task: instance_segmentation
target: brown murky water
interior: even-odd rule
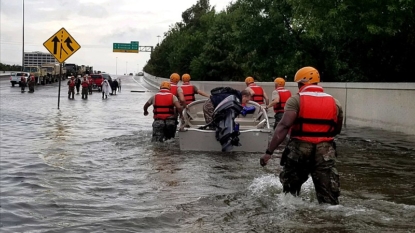
[[[143,116],[142,106],[153,93],[147,90],[154,90],[139,78],[123,77],[122,92],[104,101],[96,91],[86,102],[77,95],[75,100],[67,100],[66,95],[66,85],[62,87],[61,110],[57,110],[57,85],[39,86],[34,94],[20,93],[19,88],[11,88],[7,80],[0,80],[1,133],[0,168],[0,224],[1,232],[336,232],[415,232],[415,137],[411,136],[365,128],[346,128],[338,140],[339,161],[338,168],[341,177],[342,195],[338,206],[318,205],[311,180],[305,183],[300,198],[284,195],[277,175],[281,168],[275,159],[265,168],[259,167],[260,154],[248,153],[235,153],[229,154],[184,152],[179,150],[177,139],[164,144],[151,144],[150,139],[152,118]],[[143,94],[131,90],[146,90]]]

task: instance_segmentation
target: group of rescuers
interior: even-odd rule
[[[92,94],[93,86],[95,83],[91,76],[85,75],[84,76],[82,81],[81,79],[81,75],[76,76],[78,77],[71,76],[70,81],[69,79],[67,83],[68,87],[68,99],[74,99],[75,93],[75,87],[78,95],[79,93],[80,88],[82,85],[82,99],[88,99],[88,94],[90,95]],[[121,79],[117,80],[118,79],[114,79],[110,84],[107,79],[103,79],[102,84],[101,82],[102,98],[103,100],[105,95],[105,99],[107,99],[109,94],[114,94],[116,95],[117,90],[121,91]]]
[[[32,72],[29,77],[28,76],[27,80],[25,76],[21,76],[21,77],[19,84],[20,88],[21,86],[21,91],[22,93],[25,92],[25,89],[27,85],[29,89],[29,91],[28,93],[34,93],[35,89],[34,88],[36,84],[36,80],[34,75]]]
[[[307,66],[298,70],[293,79],[298,85],[298,94],[291,95],[290,91],[284,88],[286,81],[282,78],[275,78],[275,89],[272,94],[271,103],[261,86],[256,85],[252,77],[247,77],[245,81],[247,88],[240,92],[231,88],[223,88],[231,91],[227,95],[222,90],[215,93],[212,89],[210,96],[190,83],[190,74],[182,74],[182,86],[177,86],[181,76],[174,72],[170,77],[170,82],[163,81],[160,86],[160,91],[148,100],[144,106],[144,116],[148,115],[148,106],[153,105],[154,120],[153,125],[153,141],[161,141],[175,137],[179,117],[183,119],[182,110],[190,103],[195,100],[195,93],[208,97],[203,108],[206,122],[212,121],[213,110],[221,100],[234,93],[239,92],[239,98],[243,106],[250,100],[254,101],[265,106],[266,109],[273,107],[275,114],[275,130],[270,143],[265,153],[260,159],[260,165],[265,166],[278,146],[285,141],[286,145],[280,159],[280,165],[284,167],[279,177],[283,187],[283,192],[299,196],[302,184],[306,182],[310,174],[314,184],[318,202],[335,205],[339,204],[340,186],[338,173],[336,169],[336,161],[337,153],[333,137],[341,132],[343,119],[343,110],[338,100],[324,92],[323,88],[319,86],[320,76],[317,69]]]

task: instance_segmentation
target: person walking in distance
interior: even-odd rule
[[[300,192],[302,184],[307,181],[310,174],[314,184],[318,202],[335,205],[339,204],[340,186],[339,177],[336,167],[336,147],[334,141],[334,136],[340,133],[342,128],[343,112],[339,101],[330,95],[325,93],[322,87],[317,84],[320,82],[320,76],[318,70],[312,67],[303,67],[297,71],[293,80],[298,83],[299,93],[289,98],[285,107],[285,111],[281,120],[277,126],[271,141],[265,153],[260,160],[261,166],[265,166],[275,150],[284,140],[290,130],[290,139],[282,155],[280,163],[283,167],[283,171],[280,174],[280,180],[283,186],[283,192],[298,196]]]
[[[263,89],[263,88],[255,84],[255,82],[253,78],[251,77],[247,77],[245,80],[246,86],[247,86],[245,90],[247,90],[251,92],[252,97],[252,101],[256,102],[261,105],[264,105],[264,103],[267,107],[269,104],[269,99],[266,93]]]
[[[68,84],[68,99],[74,99],[75,91],[76,82],[75,81],[75,77],[73,76],[70,77],[72,78],[68,81],[67,86]]]
[[[152,138],[152,142],[161,142],[175,137],[176,128],[177,126],[176,121],[176,117],[175,108],[177,109],[181,119],[182,117],[182,109],[177,97],[170,92],[171,85],[168,81],[163,81],[160,86],[160,91],[150,98],[143,107],[144,111],[144,116],[148,116],[148,107],[153,105],[154,121],[152,125],[153,129]]]
[[[81,83],[82,82],[81,79],[81,75],[77,75],[76,80],[76,86],[77,96],[79,94]]]
[[[106,100],[109,94],[110,92],[111,94],[112,89],[111,91],[111,87],[107,79],[104,79],[102,83],[101,82],[102,94],[102,99],[104,99],[104,94],[105,96],[105,98]]]
[[[275,115],[274,114],[275,121],[273,129],[274,128],[275,129],[277,125],[280,121],[282,118],[284,112],[284,108],[287,101],[291,96],[291,92],[289,90],[285,89],[285,81],[283,78],[279,77],[274,80],[275,85],[275,89],[272,93],[271,103],[266,107],[267,109],[273,107],[273,108]]]
[[[112,94],[116,95],[116,94],[118,87],[118,83],[117,79],[114,79],[114,81],[112,81],[112,87],[111,85],[112,90]]]
[[[26,81],[26,77],[25,76],[21,76],[20,83],[21,91],[22,93],[25,92],[25,88],[27,84]]]
[[[88,89],[89,95],[92,95],[93,86],[94,82],[91,76],[88,76]]]
[[[29,78],[28,84],[29,92],[27,93],[34,93],[35,90],[34,89],[36,82],[35,76],[32,73]]]
[[[89,85],[86,75],[85,77],[84,75],[83,80],[81,84],[82,88],[82,99],[88,99],[88,91]]]
[[[118,91],[121,92],[121,78],[118,78]]]

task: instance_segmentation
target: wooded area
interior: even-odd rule
[[[303,66],[313,66],[320,71],[322,82],[414,82],[412,69],[415,64],[415,0],[245,0],[236,0],[223,11],[218,12],[210,5],[209,0],[200,0],[182,13],[182,21],[174,24],[164,35],[164,39],[156,47],[143,71],[162,77],[169,77],[171,73],[191,73],[192,80],[221,81],[242,81],[248,76],[252,76],[259,81],[272,81],[276,76],[286,77],[291,82],[296,71]]]
[[[21,65],[11,65],[0,63],[0,71],[21,71],[22,69]]]

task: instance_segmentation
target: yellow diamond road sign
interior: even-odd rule
[[[52,36],[46,41],[43,44],[46,49],[61,63],[62,63],[72,55],[78,50],[82,47],[76,42],[76,40],[64,29],[66,28],[62,28]]]

